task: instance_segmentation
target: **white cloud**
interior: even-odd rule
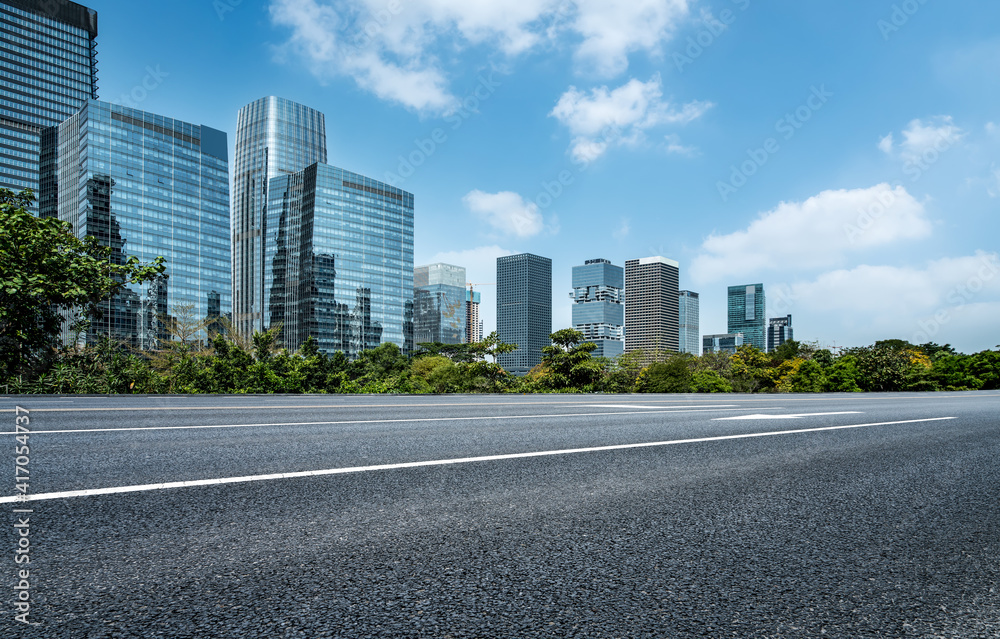
[[[665,136],[666,150],[669,153],[690,156],[695,156],[698,152],[698,148],[691,146],[686,146],[681,143],[680,138],[677,134],[669,134]]]
[[[463,201],[467,208],[496,229],[506,234],[524,238],[536,235],[544,229],[543,218],[536,203],[526,201],[519,194],[509,191],[503,191],[496,193],[487,193],[476,189],[465,195]]]
[[[941,152],[953,146],[959,142],[966,136],[965,132],[954,124],[952,116],[939,116],[927,121],[916,119],[912,120],[902,132],[902,139],[898,145],[900,158],[907,162],[918,162],[928,154]],[[880,150],[889,155],[893,155],[896,148],[892,132],[889,135],[881,139],[878,146]]]
[[[676,110],[668,101],[664,101],[660,75],[656,74],[646,83],[634,79],[612,90],[605,86],[592,89],[588,94],[572,86],[562,95],[549,115],[559,120],[574,136],[570,152],[575,161],[589,163],[601,156],[611,145],[634,144],[642,139],[646,130],[655,126],[665,124],[686,124],[702,116],[712,105],[706,102],[691,102]]]
[[[877,339],[900,338],[917,343],[932,341],[942,343],[949,342],[966,350],[980,350],[996,344],[996,313],[1000,312],[1000,257],[995,253],[978,252],[970,256],[951,257],[931,261],[922,266],[863,265],[824,273],[813,280],[772,286],[768,292],[768,312],[772,315],[794,312],[806,316],[813,325],[835,317],[839,325],[824,328],[838,336],[839,341],[854,345],[871,344]]]
[[[455,108],[457,100],[450,90],[447,71],[437,52],[452,54],[470,46],[484,45],[512,57],[547,44],[574,47],[580,70],[606,77],[625,72],[631,52],[644,51],[655,55],[674,28],[688,13],[690,0],[638,0],[625,4],[604,0],[460,0],[270,0],[271,22],[292,31],[284,48],[305,60],[314,74],[322,80],[343,76],[353,77],[360,87],[382,98],[421,112],[443,114]]]
[[[714,281],[725,277],[772,271],[826,268],[839,265],[848,254],[883,246],[899,241],[923,238],[931,234],[931,224],[921,203],[916,200],[901,186],[893,187],[883,183],[867,189],[825,191],[803,202],[782,202],[774,209],[762,214],[744,230],[724,235],[711,235],[703,242],[700,253],[692,263],[692,275],[698,282]]]
[[[671,34],[675,26],[688,15],[690,2],[686,0],[632,0],[628,2],[613,0],[576,0],[577,11],[572,29],[584,38],[576,53],[576,57],[582,69],[604,77],[613,77],[624,72],[628,66],[628,54],[633,51],[643,50],[656,55],[660,46]]]

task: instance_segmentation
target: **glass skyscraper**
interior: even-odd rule
[[[790,314],[784,317],[772,318],[769,320],[767,345],[768,347],[768,352],[772,352],[784,343],[793,339],[792,315]]]
[[[147,263],[159,255],[166,258],[166,277],[139,286],[130,284],[128,290],[103,303],[104,318],[95,321],[86,335],[89,342],[104,334],[140,349],[156,348],[159,340],[171,339],[165,323],[180,320],[195,322],[225,315],[231,307],[228,146],[225,132],[126,107],[89,99],[79,111],[57,127],[46,129],[42,135],[40,215],[70,222],[77,236],[93,236],[113,250],[111,259],[120,264],[132,255]]]
[[[3,81],[0,93],[0,187],[18,191],[27,188],[39,191],[40,135],[44,128],[58,125],[79,110],[87,99],[97,99],[97,58],[96,53],[97,11],[66,0],[1,0],[0,8],[0,77]]]
[[[462,267],[439,263],[414,268],[414,344],[429,343],[459,344],[465,342],[466,324],[466,269]]]
[[[552,266],[551,259],[531,254],[518,254],[497,258],[497,335],[503,342],[517,344],[518,349],[510,353],[500,355],[499,364],[512,375],[524,375],[541,362],[541,348],[551,345],[552,321]]]
[[[407,354],[413,350],[413,194],[369,178],[321,163],[314,163],[302,170],[272,179],[268,188],[262,308],[266,318],[264,328],[282,324],[281,341],[287,349],[296,349],[311,335],[323,352],[343,351],[350,359],[385,342],[394,342]]]
[[[767,326],[765,317],[766,307],[763,284],[757,284],[733,286],[728,287],[728,329],[729,334],[742,333],[744,337],[744,343],[753,346],[762,351],[766,351]]]
[[[239,111],[236,132],[232,205],[233,320],[236,331],[245,337],[267,326],[269,310],[266,306],[265,271],[266,238],[275,236],[267,226],[268,189],[270,179],[300,171],[315,163],[326,163],[327,157],[324,115],[318,111],[282,98],[271,96],[250,103]]]
[[[706,354],[716,352],[735,353],[739,347],[744,344],[744,336],[740,333],[735,334],[722,334],[708,335],[704,336],[702,341],[703,351]]]
[[[591,355],[612,358],[624,353],[624,269],[605,259],[593,259],[585,261],[584,265],[572,267],[573,300],[572,319],[574,329],[583,333],[585,341],[596,343],[598,347]]]
[[[658,256],[625,261],[625,351],[642,350],[651,352],[660,351],[678,352],[679,342],[679,262]]]
[[[691,353],[696,356],[700,354],[700,340],[699,293],[684,290],[679,292],[679,352]]]

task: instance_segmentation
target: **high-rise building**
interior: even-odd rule
[[[774,318],[769,319],[767,346],[768,353],[774,351],[785,342],[793,339],[792,315],[790,314],[784,317]]]
[[[265,328],[282,324],[281,341],[288,349],[296,349],[311,335],[324,353],[344,352],[350,359],[385,342],[395,342],[405,354],[413,351],[413,195],[384,183],[323,163],[314,163],[300,171],[272,179],[268,187],[267,230],[262,268],[264,275],[262,308],[265,313]]]
[[[679,352],[691,353],[696,356],[700,354],[699,342],[700,330],[699,305],[699,293],[684,290],[679,292]]]
[[[757,284],[733,286],[728,287],[728,333],[742,333],[746,344],[751,345],[762,351],[766,350],[766,305],[763,284]]]
[[[327,158],[324,114],[318,111],[286,99],[270,96],[248,104],[239,111],[236,132],[232,203],[232,276],[234,327],[239,334],[247,336],[267,326],[269,310],[265,305],[266,238],[275,236],[267,226],[268,189],[270,179],[300,171],[315,163],[326,163]]]
[[[414,344],[429,343],[459,344],[465,342],[466,324],[466,268],[440,263],[415,267],[413,276],[414,304]]]
[[[657,256],[638,259],[627,260],[625,266],[625,351],[643,350],[648,351],[679,351],[679,265],[676,261]]]
[[[551,259],[531,254],[518,254],[497,258],[497,335],[502,342],[518,344],[517,350],[500,356],[499,364],[511,374],[524,375],[541,362],[541,349],[551,344],[552,322],[552,275]]]
[[[573,300],[572,319],[574,328],[584,334],[584,341],[596,343],[597,348],[591,355],[612,358],[621,355],[624,350],[624,269],[605,259],[594,259],[585,261],[584,265],[572,267]]]
[[[739,347],[744,344],[744,336],[740,333],[735,334],[726,334],[704,335],[702,342],[702,347],[705,354],[717,352],[735,353]]]
[[[480,314],[479,310],[481,299],[481,293],[470,289],[466,291],[466,343],[476,343],[483,340],[483,324],[480,318]]]
[[[158,256],[166,257],[166,276],[140,286],[130,284],[127,290],[102,304],[103,317],[94,321],[87,334],[89,342],[104,334],[138,348],[155,348],[159,340],[170,339],[169,322],[194,323],[227,314],[231,307],[228,146],[225,132],[126,107],[89,99],[80,110],[58,126],[43,131],[39,215],[70,221],[77,236],[94,236],[103,245],[112,247],[112,260],[121,264],[131,255],[146,263]]]
[[[87,99],[97,99],[97,12],[68,0],[1,0],[0,5],[0,76],[4,80],[0,104],[0,187],[18,191],[27,188],[39,190],[40,137],[42,130],[59,124],[77,112]]]

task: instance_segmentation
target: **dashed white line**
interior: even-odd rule
[[[742,439],[882,426],[951,420],[956,417],[932,418],[778,431],[629,444],[496,455],[386,464],[307,471],[162,483],[34,494],[23,496],[0,497],[0,503],[6,503],[140,492],[178,488],[194,487],[284,479],[316,477],[333,475],[481,462],[620,450]]]
[[[733,420],[764,420],[787,419],[797,419],[805,417],[856,414],[862,414],[862,411],[842,411],[838,412],[825,412],[797,414],[754,414],[737,416],[720,418],[716,418],[712,421]]]

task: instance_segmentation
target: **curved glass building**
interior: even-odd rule
[[[235,143],[234,176],[231,208],[233,289],[233,323],[237,332],[245,336],[268,327],[269,323],[265,285],[268,190],[269,180],[298,172],[315,163],[326,163],[327,156],[324,114],[316,110],[283,98],[269,96],[250,103],[239,111]]]

